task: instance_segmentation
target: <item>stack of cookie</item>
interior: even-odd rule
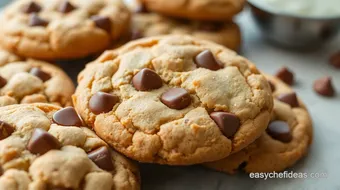
[[[238,25],[232,21],[234,16],[242,10],[245,4],[245,0],[188,0],[173,0],[169,1],[165,0],[125,0],[134,14],[132,14],[132,39],[169,34],[182,34],[191,35],[201,39],[213,41],[234,50],[238,51],[241,43],[241,34]]]
[[[137,166],[130,159],[143,163],[174,165],[187,165],[200,164],[221,171],[232,173],[239,169],[249,172],[264,171],[280,171],[292,165],[305,154],[312,139],[311,121],[305,106],[292,90],[277,78],[263,75],[254,64],[226,47],[207,40],[201,40],[212,31],[196,32],[200,26],[211,27],[210,22],[229,19],[240,10],[243,4],[238,1],[189,1],[180,9],[184,2],[176,1],[165,6],[168,1],[154,0],[145,0],[148,9],[162,12],[169,15],[201,20],[210,20],[208,25],[201,25],[203,21],[189,21],[192,25],[185,24],[179,27],[170,20],[163,26],[154,23],[155,28],[166,29],[182,34],[192,32],[193,36],[183,35],[168,35],[145,38],[128,43],[118,49],[106,51],[96,60],[88,64],[78,75],[78,85],[76,90],[71,80],[62,69],[50,63],[34,59],[46,59],[51,60],[80,58],[105,50],[127,32],[130,26],[128,10],[120,0],[63,0],[18,0],[6,8],[0,20],[4,25],[0,27],[0,126],[0,190],[44,190],[63,189],[140,190],[140,178]],[[153,27],[146,27],[139,35],[148,36]],[[166,18],[155,13],[142,13],[157,18]],[[163,10],[158,3],[164,3],[163,7],[170,9]],[[225,40],[231,43],[233,37]]]

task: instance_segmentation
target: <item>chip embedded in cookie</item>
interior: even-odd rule
[[[246,1],[244,0],[170,0],[172,1],[164,0],[141,0],[147,8],[148,10],[156,12],[170,16],[188,19],[198,20],[221,21],[230,21],[238,13],[242,10],[245,5]]]
[[[132,23],[131,40],[140,39],[138,38],[147,37],[171,34],[178,34],[191,35],[200,39],[212,41],[225,46],[236,51],[240,50],[241,40],[241,33],[239,27],[236,23],[232,22],[228,22],[226,23],[222,22],[206,21],[192,21],[180,19],[176,19],[160,15],[156,13],[144,12],[137,12],[132,15]]]
[[[140,180],[138,168],[126,158],[113,150],[91,130],[85,127],[72,125],[72,123],[56,123],[54,118],[59,118],[59,121],[81,120],[78,115],[65,115],[59,114],[65,112],[70,113],[72,110],[75,114],[74,108],[62,108],[49,104],[40,104],[35,104],[13,105],[0,108],[0,171],[0,189],[77,189],[81,190],[90,189],[110,190],[115,189],[123,189],[140,190]]]
[[[274,104],[274,109],[271,120],[265,133],[253,143],[239,152],[236,153],[224,159],[218,161],[205,164],[208,168],[232,174],[240,170],[243,170],[248,173],[253,172],[277,172],[282,171],[289,167],[293,166],[296,162],[306,155],[313,138],[312,122],[309,114],[301,100],[297,99],[295,94],[292,89],[285,84],[279,79],[275,77],[267,75],[268,79],[275,88],[273,95],[275,99]],[[294,96],[298,103],[292,106],[290,103],[277,98],[284,96],[288,96]]]
[[[73,83],[66,73],[59,68],[51,64],[41,61],[31,59],[25,60],[6,51],[0,49],[0,107],[3,106],[15,104],[34,103],[50,103],[61,106],[70,106],[72,103],[71,97],[75,88]]]
[[[73,98],[74,105],[88,126],[93,127],[97,134],[117,150],[129,157],[142,162],[157,163],[173,165],[188,165],[221,159],[244,148],[263,133],[270,119],[273,103],[270,87],[266,80],[251,62],[232,51],[220,45],[188,36],[175,35],[146,38],[132,42],[116,50],[108,51],[95,61],[87,65],[86,69],[78,76],[79,85]]]
[[[0,43],[4,48],[21,56],[47,60],[72,59],[85,57],[102,51],[111,46],[113,41],[119,39],[122,35],[126,33],[129,27],[130,17],[129,11],[121,0],[18,0],[7,6],[4,10],[0,17],[0,23],[7,23],[0,28]]]

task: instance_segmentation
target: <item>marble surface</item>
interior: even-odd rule
[[[305,102],[308,107],[313,119],[314,125],[314,142],[310,150],[309,155],[287,171],[314,173],[326,173],[328,177],[316,179],[310,177],[306,179],[252,179],[246,174],[242,173],[235,175],[228,175],[212,171],[199,166],[181,167],[175,167],[141,164],[142,184],[142,189],[149,190],[224,190],[228,189],[237,190],[249,189],[258,190],[306,190],[320,189],[331,190],[340,189],[339,170],[340,172],[340,153],[339,149],[340,145],[340,70],[335,69],[327,63],[329,56],[334,52],[340,49],[340,38],[339,38],[317,51],[309,52],[299,52],[280,48],[268,43],[264,40],[254,24],[247,9],[236,20],[241,26],[244,39],[243,42],[243,48],[241,54],[253,61],[263,71],[269,73],[273,73],[283,66],[287,66],[295,72],[296,76],[296,83],[294,87],[298,94]],[[337,96],[333,98],[324,98],[317,95],[312,89],[314,80],[325,75],[332,76],[338,92]],[[77,61],[73,63],[64,62],[60,65],[76,80],[76,75],[83,67],[85,63]],[[7,0],[0,0],[0,6],[6,1]]]

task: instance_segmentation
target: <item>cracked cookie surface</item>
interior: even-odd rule
[[[133,14],[132,19],[132,34],[131,38],[135,39],[143,37],[148,37],[161,35],[174,34],[180,34],[191,35],[200,39],[212,41],[225,46],[236,51],[239,50],[241,42],[241,34],[238,25],[232,22],[228,23],[210,22],[194,21],[184,20],[180,20],[167,17],[154,13],[144,13],[142,12]]]
[[[117,39],[128,30],[130,15],[129,11],[121,0],[93,0],[89,1],[79,0],[71,0],[67,1],[55,0],[18,0],[6,7],[0,18],[0,23],[7,23],[0,28],[0,44],[5,48],[22,56],[43,59],[60,59],[79,58],[102,51],[111,45],[111,42]]]
[[[145,38],[132,42],[116,50],[106,52],[95,61],[87,65],[86,69],[79,74],[78,79],[79,85],[73,98],[73,103],[86,123],[94,128],[97,134],[117,150],[138,161],[174,165],[189,165],[224,158],[233,152],[237,152],[260,136],[269,122],[272,105],[271,91],[266,79],[259,72],[251,62],[232,51],[220,45],[188,36],[176,35]]]
[[[107,144],[97,136],[89,129],[82,126],[81,121],[74,109],[70,107],[62,109],[56,105],[38,104],[13,105],[0,108],[0,185],[0,190],[27,190],[77,189],[126,190],[140,189],[139,175],[138,168],[126,158],[109,148]]]
[[[45,62],[31,59],[25,60],[6,51],[0,49],[0,107],[3,106],[15,104],[32,103],[38,102],[43,103],[50,103],[62,106],[68,106],[72,104],[71,96],[74,92],[74,84],[64,71],[57,67]]]
[[[274,100],[274,109],[271,121],[265,133],[253,143],[239,152],[236,153],[222,160],[205,164],[209,168],[232,174],[239,170],[243,170],[248,173],[253,172],[265,172],[282,171],[293,165],[304,156],[306,155],[313,138],[312,122],[309,114],[305,106],[301,100],[297,98],[293,90],[277,78],[272,76],[267,75],[268,80],[271,82],[273,91]]]
[[[188,19],[201,20],[224,21],[232,20],[233,16],[234,16],[242,10],[245,4],[246,0],[174,0],[170,1],[166,0],[140,0],[144,3],[148,10],[154,11],[163,14],[170,16],[184,18]]]

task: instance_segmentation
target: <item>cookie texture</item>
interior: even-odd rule
[[[111,42],[117,39],[127,31],[130,17],[129,11],[120,0],[93,0],[89,1],[77,0],[62,1],[58,0],[19,0],[14,2],[4,9],[4,11],[0,18],[0,23],[7,23],[0,30],[0,44],[5,48],[22,56],[40,59],[57,59],[80,58],[103,50],[111,45]]]
[[[142,13],[133,13],[132,22],[132,39],[162,35],[173,34],[182,34],[191,35],[200,39],[212,41],[225,46],[231,49],[235,50],[239,50],[241,42],[241,33],[238,25],[232,22],[228,23],[216,22],[211,22],[195,21],[183,20],[175,19],[167,17],[154,13]]]
[[[24,59],[14,54],[0,48],[0,67],[12,62],[22,61]]]
[[[273,87],[274,105],[274,109],[271,121],[265,133],[253,143],[241,151],[234,154],[224,159],[218,161],[205,164],[208,167],[220,171],[232,174],[240,170],[243,170],[248,173],[253,172],[265,172],[282,171],[289,167],[293,166],[296,162],[306,155],[313,138],[312,123],[310,116],[303,103],[299,98],[297,106],[291,106],[288,102],[280,101],[281,97],[294,93],[293,90],[277,78],[269,75],[267,77]]]
[[[106,52],[95,61],[87,65],[86,69],[78,76],[79,85],[73,98],[74,105],[86,123],[94,128],[97,134],[117,150],[138,161],[173,165],[188,165],[221,159],[232,153],[240,150],[252,142],[262,134],[268,124],[273,105],[270,87],[265,79],[251,62],[232,51],[220,45],[188,36],[175,35],[146,38],[129,43],[119,49]],[[214,119],[209,116],[214,113]]]
[[[46,103],[50,103],[61,106],[68,106],[72,104],[71,96],[74,92],[75,87],[70,78],[59,68],[48,63],[32,59],[24,60],[10,53],[0,49],[0,107],[13,104],[33,103],[37,102]]]
[[[234,16],[242,10],[245,4],[246,0],[174,0],[170,1],[164,0],[141,0],[149,10],[170,16],[183,18],[190,19],[218,21],[223,21],[232,20],[233,16]]]
[[[79,126],[65,126],[70,119],[81,120],[76,114],[75,118],[67,117],[59,118],[56,115],[75,110],[71,108],[60,109],[62,108],[48,104],[27,104],[25,105],[14,105],[0,108],[0,166],[1,170],[0,177],[0,190],[25,190],[76,189],[83,190],[92,189],[111,190],[115,189],[120,190],[125,190],[140,189],[138,170],[135,165],[119,154],[109,148],[105,142],[96,136],[94,132],[87,128]],[[57,124],[54,120],[58,120],[62,124]]]

